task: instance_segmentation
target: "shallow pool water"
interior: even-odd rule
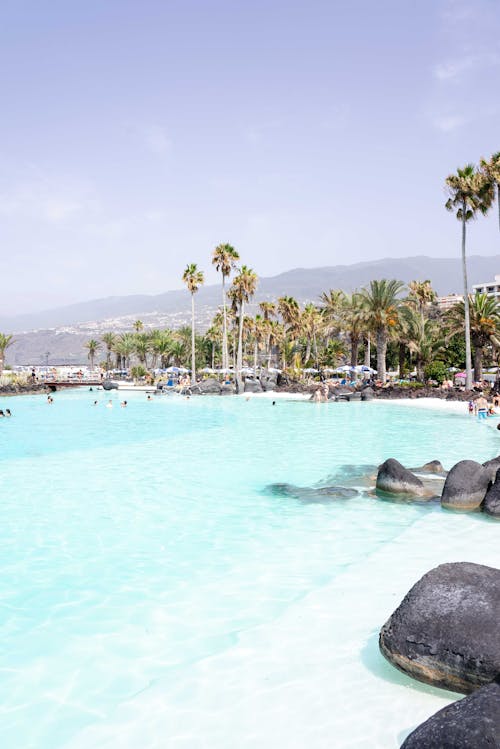
[[[421,410],[391,403],[316,404],[267,399],[154,397],[127,393],[128,408],[118,406],[124,394],[112,393],[113,408],[104,407],[110,396],[100,391],[55,393],[53,406],[42,396],[3,399],[0,408],[11,407],[14,417],[0,420],[1,509],[0,538],[0,745],[3,749],[178,748],[182,749],[397,747],[407,732],[454,696],[418,685],[392,669],[377,652],[376,633],[413,582],[435,563],[464,559],[499,565],[498,525],[478,515],[453,515],[438,506],[401,505],[377,500],[367,490],[374,466],[391,456],[412,467],[437,457],[447,468],[462,457],[484,461],[500,453],[499,432],[466,416]],[[359,487],[361,495],[353,499],[315,504],[273,494],[267,487],[278,482],[307,486],[325,482]]]

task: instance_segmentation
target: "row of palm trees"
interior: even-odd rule
[[[303,306],[292,296],[283,296],[274,301],[262,301],[253,315],[245,314],[245,303],[250,300],[253,293],[236,274],[231,289],[228,308],[217,312],[208,330],[202,335],[193,334],[194,326],[173,330],[144,331],[139,320],[133,332],[121,334],[105,333],[100,341],[92,340],[86,343],[91,367],[99,350],[106,348],[106,366],[129,367],[135,360],[145,371],[150,367],[186,364],[191,352],[192,364],[227,369],[231,364],[240,382],[242,367],[274,364],[289,371],[312,367],[334,367],[348,362],[352,366],[375,363],[380,381],[386,382],[388,347],[393,367],[396,359],[402,377],[409,367],[415,367],[418,379],[423,380],[426,369],[433,362],[463,366],[463,356],[459,344],[453,359],[450,343],[463,341],[465,306],[463,301],[446,313],[442,313],[435,303],[436,297],[429,281],[412,281],[406,288],[399,280],[374,280],[365,288],[350,294],[335,289],[322,294],[317,304],[309,303]],[[483,358],[487,354],[491,363],[496,362],[496,351],[500,349],[500,307],[496,299],[478,293],[469,299],[470,320],[475,379],[481,379]],[[376,350],[376,361],[371,358],[372,342]]]

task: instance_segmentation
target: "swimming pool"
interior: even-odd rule
[[[365,493],[353,499],[315,505],[273,494],[265,488],[278,481],[304,486],[322,482],[362,485],[360,477],[389,456],[413,467],[437,457],[447,468],[463,457],[484,461],[500,453],[498,432],[465,416],[414,409],[392,403],[314,404],[271,399],[158,397],[148,402],[144,394],[127,394],[128,408],[118,407],[123,394],[112,393],[114,408],[105,408],[109,394],[71,391],[57,394],[51,407],[43,395],[2,400],[15,416],[0,421],[0,468],[2,475],[0,566],[0,744],[4,749],[175,748],[250,748],[397,747],[407,732],[454,696],[413,683],[384,662],[377,649],[377,631],[418,576],[442,561],[470,560],[499,566],[498,541],[500,526],[480,515],[457,515],[432,507],[386,503]]]

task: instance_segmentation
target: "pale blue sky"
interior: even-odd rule
[[[496,0],[359,0],[354,2],[277,0],[2,0],[0,11],[0,245],[4,256],[0,313],[19,313],[107,295],[160,292],[178,286],[186,262],[198,262],[211,282],[210,252],[221,240],[235,244],[245,262],[263,276],[300,266],[333,265],[390,256],[459,254],[459,225],[444,211],[444,177],[458,166],[500,149],[500,3]],[[494,215],[471,226],[469,252],[500,254],[500,237]]]

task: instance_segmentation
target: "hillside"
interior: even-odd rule
[[[165,326],[174,327],[189,323],[189,297],[184,289],[153,295],[115,296],[29,314],[0,318],[0,331],[16,333],[16,343],[8,350],[7,361],[15,364],[38,363],[44,360],[46,352],[50,352],[50,361],[85,362],[85,354],[81,344],[90,337],[97,337],[106,330],[130,330],[133,320],[140,317],[148,328]],[[276,298],[283,295],[292,295],[302,302],[317,300],[321,292],[333,288],[341,288],[348,292],[361,287],[373,279],[394,278],[407,282],[413,279],[430,279],[436,292],[440,295],[460,291],[462,283],[460,258],[435,258],[417,256],[409,258],[390,258],[347,265],[340,265],[317,268],[297,268],[272,277],[260,277],[255,302]],[[500,270],[500,255],[488,257],[471,255],[468,262],[470,285],[492,279]],[[200,328],[206,327],[220,302],[220,285],[201,287],[197,295],[197,315]]]

